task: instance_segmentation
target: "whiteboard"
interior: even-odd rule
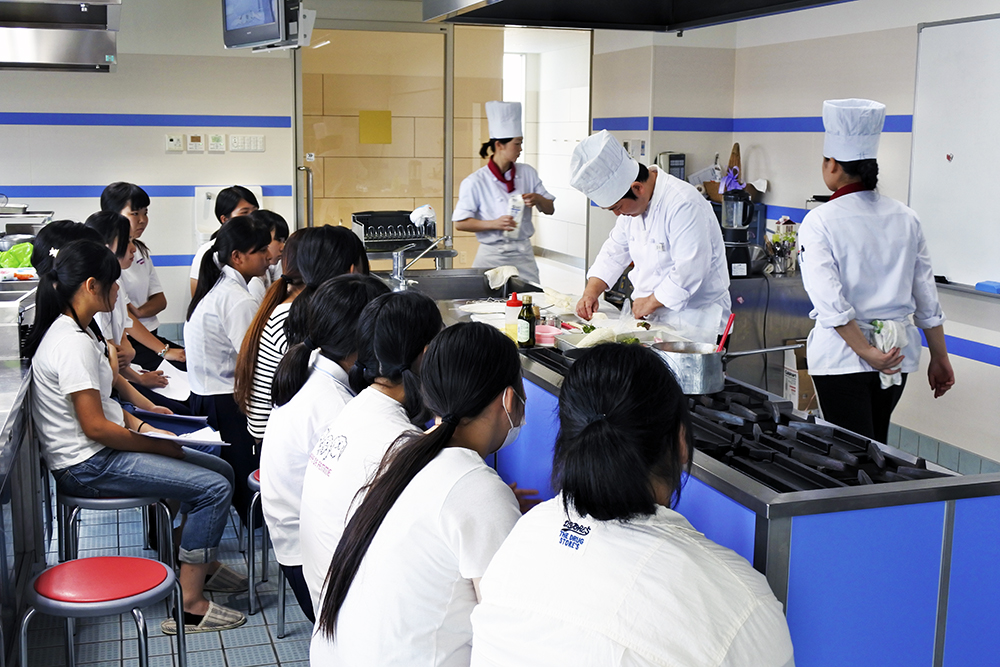
[[[1000,47],[1000,19],[1000,15],[959,22],[921,25],[919,36],[912,140],[909,203],[921,220],[936,275],[945,275],[950,281],[971,285],[984,280],[1000,280]]]

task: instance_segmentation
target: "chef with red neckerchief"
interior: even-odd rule
[[[532,213],[535,208],[548,215],[554,214],[554,197],[545,188],[535,169],[529,165],[515,162],[521,153],[523,137],[520,102],[490,101],[485,105],[491,139],[483,145],[479,154],[489,162],[464,179],[460,186],[459,199],[452,216],[456,230],[475,232],[480,245],[472,267],[487,269],[508,265],[517,267],[520,277],[538,285],[539,276],[530,239],[534,232]],[[511,213],[512,198],[519,194],[524,202],[519,226]]]
[[[810,317],[817,322],[808,338],[807,353],[809,372],[816,388],[823,417],[828,421],[885,443],[891,415],[902,394],[907,374],[917,370],[922,347],[919,329],[923,329],[930,353],[928,380],[936,398],[944,394],[955,382],[946,347],[943,325],[945,319],[939,301],[926,242],[915,211],[875,190],[878,178],[877,150],[885,118],[885,105],[870,100],[845,99],[824,101],[823,116],[825,135],[822,173],[825,185],[834,193],[828,202],[808,213],[800,226],[798,255],[803,284],[813,305]]]

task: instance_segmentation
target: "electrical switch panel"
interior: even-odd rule
[[[167,134],[165,137],[165,151],[168,153],[183,153],[185,149],[184,140],[184,134]]]
[[[265,139],[264,135],[245,135],[229,134],[229,152],[265,152]]]

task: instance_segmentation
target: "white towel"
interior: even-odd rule
[[[873,329],[873,345],[882,352],[887,352],[893,348],[902,347],[907,341],[906,322],[892,320],[873,320],[871,324]],[[902,374],[898,372],[893,374],[880,373],[881,388],[885,389],[902,383]],[[899,369],[902,364],[898,364],[893,370]]]

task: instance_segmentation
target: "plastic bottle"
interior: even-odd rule
[[[506,304],[505,311],[505,332],[516,344],[518,335],[518,318],[523,305],[522,301],[518,299],[517,293],[513,292]]]
[[[514,229],[504,232],[505,238],[512,239],[517,239],[518,237],[525,207],[522,195],[518,194],[512,194],[509,199],[509,208],[508,212],[515,221],[515,225]]]
[[[520,311],[517,322],[517,337],[516,341],[519,348],[530,348],[534,346],[535,342],[535,335],[536,323],[531,296],[523,296],[523,305]]]

